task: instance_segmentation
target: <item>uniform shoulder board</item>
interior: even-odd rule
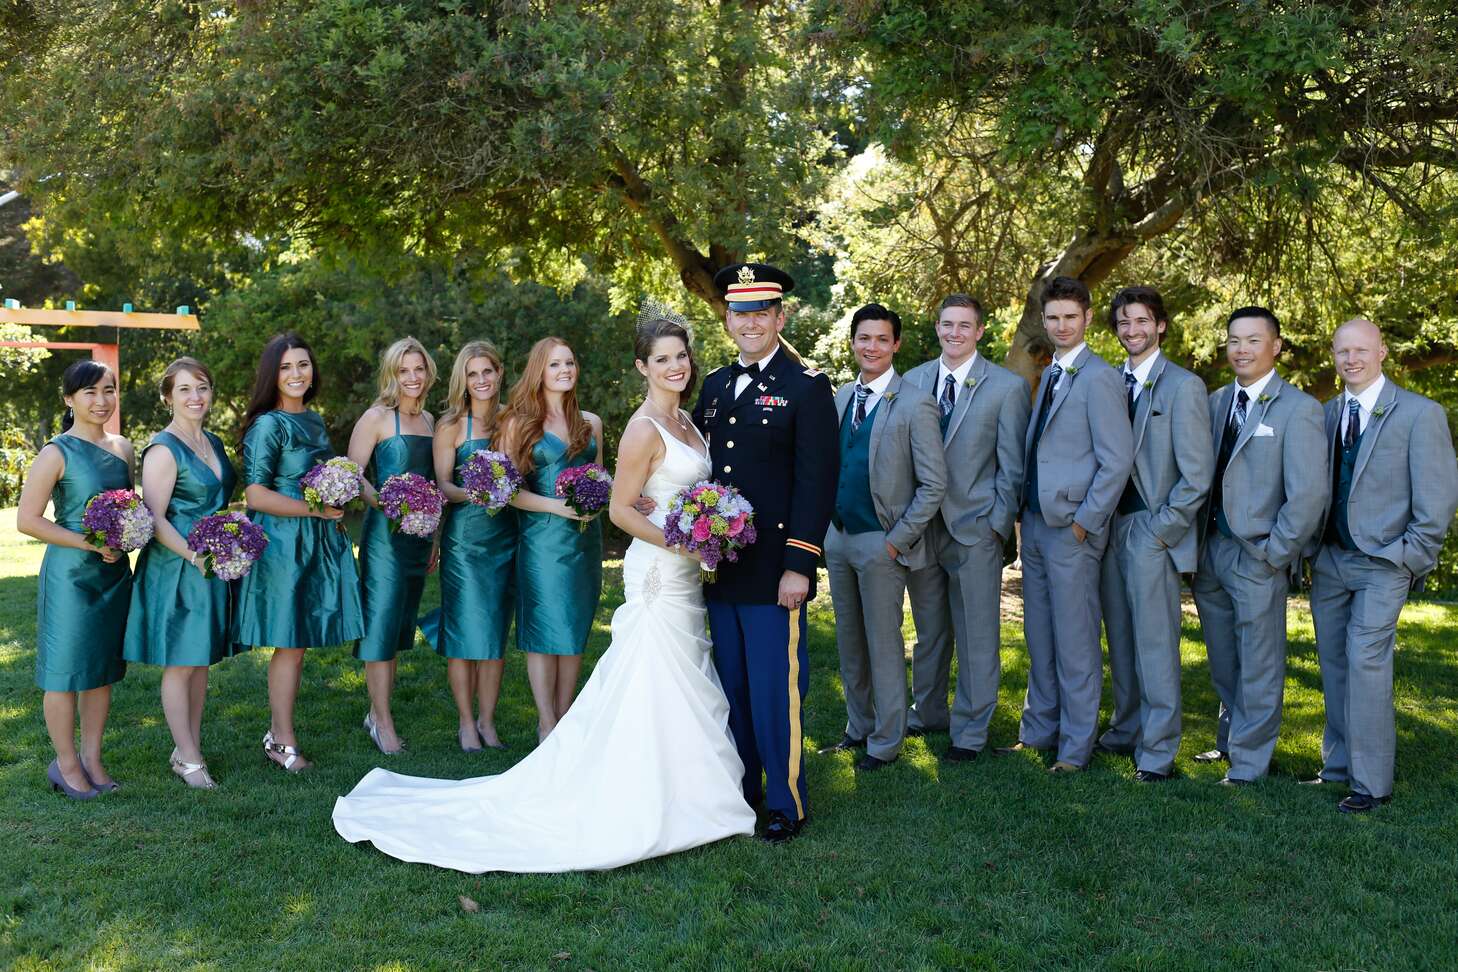
[[[815,377],[821,374],[819,370],[813,367],[808,367],[804,369],[804,375],[811,377]]]

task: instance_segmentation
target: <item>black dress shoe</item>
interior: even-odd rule
[[[1141,783],[1157,783],[1166,781],[1172,778],[1172,774],[1166,774],[1153,771],[1140,769],[1135,772],[1134,777],[1135,781]]]
[[[1391,797],[1374,797],[1366,794],[1352,793],[1338,804],[1337,810],[1344,813],[1365,813],[1390,802]]]
[[[1197,763],[1205,764],[1229,761],[1229,753],[1225,751],[1221,751],[1217,749],[1212,750],[1196,754],[1192,759]]]
[[[971,749],[950,745],[944,755],[944,759],[948,762],[971,762],[976,760],[980,755],[980,750]]]
[[[854,768],[858,771],[872,772],[884,768],[897,760],[900,756],[894,757],[889,760],[885,760],[866,754],[857,761]]]
[[[1253,781],[1234,778],[1227,776],[1219,780],[1219,785],[1233,787],[1242,787],[1251,785]]]
[[[836,743],[818,750],[818,754],[825,754],[856,749],[863,749],[866,745],[866,741],[864,738],[860,739],[855,739],[847,735],[843,735],[841,739]]]
[[[798,836],[808,819],[792,820],[785,814],[779,811],[772,811],[765,829],[760,835],[760,839],[768,843],[777,844],[788,842]]]

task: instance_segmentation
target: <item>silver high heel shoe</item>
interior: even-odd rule
[[[60,772],[58,760],[53,760],[47,770],[47,778],[51,783],[54,791],[62,793],[67,797],[74,800],[91,800],[100,795],[94,786],[86,790],[82,790],[71,787]]]
[[[381,740],[378,726],[373,719],[372,713],[367,713],[363,721],[363,727],[367,732],[379,751],[388,756],[398,755],[404,752],[405,744],[403,740],[399,740],[399,748],[395,750],[386,750]]]

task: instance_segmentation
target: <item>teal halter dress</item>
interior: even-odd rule
[[[248,516],[263,528],[270,541],[262,557],[239,583],[233,638],[236,647],[302,648],[341,645],[358,639],[363,633],[360,588],[350,537],[333,522],[314,517],[276,516],[249,509]],[[276,410],[260,415],[249,429],[243,443],[244,483],[262,485],[286,496],[303,499],[299,480],[317,464],[334,457],[321,416],[311,411],[292,413]]]
[[[443,657],[468,660],[500,660],[503,656],[513,614],[513,564],[517,547],[518,511],[510,506],[492,515],[482,507],[469,503],[451,503],[447,509],[441,535],[440,573],[441,607],[422,618],[419,626],[427,639]],[[460,469],[476,451],[490,449],[489,438],[472,438],[472,417],[467,415],[466,438],[456,451],[455,482],[460,486]]]
[[[95,552],[47,544],[38,580],[36,682],[43,691],[74,692],[99,688],[122,680],[126,667],[122,652],[132,585],[130,565],[126,556],[109,565]],[[83,533],[82,518],[87,501],[102,491],[133,488],[130,464],[102,447],[72,435],[62,434],[50,441],[62,453],[66,466],[52,493],[54,523],[70,530]]]
[[[520,527],[516,559],[517,647],[528,652],[563,655],[581,654],[585,647],[601,594],[602,530],[600,516],[593,519],[584,532],[578,522],[555,514],[522,511],[519,517]],[[596,461],[596,442],[591,438],[584,449],[572,457],[567,455],[568,445],[548,431],[532,450],[534,470],[525,477],[524,488],[543,496],[555,497],[555,480],[565,469]]]
[[[167,666],[210,666],[231,654],[230,626],[231,584],[215,577],[204,577],[196,567],[154,539],[141,551],[136,564],[124,651],[126,661]],[[153,438],[147,449],[166,448],[175,460],[177,475],[165,518],[185,538],[199,520],[225,509],[237,488],[237,475],[220,439],[211,433],[204,433],[221,467],[220,477],[180,439],[164,429]]]
[[[390,661],[401,651],[413,648],[419,603],[423,592],[433,540],[390,531],[387,517],[376,508],[366,510],[361,536],[359,557],[365,630],[355,649],[355,657],[368,662]],[[393,475],[412,472],[434,482],[431,435],[401,435],[398,409],[394,412],[395,435],[376,444],[367,474],[377,490]]]

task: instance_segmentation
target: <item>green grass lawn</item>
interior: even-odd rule
[[[424,969],[428,968],[669,969],[1191,968],[1452,969],[1458,960],[1458,609],[1419,603],[1404,612],[1397,663],[1398,773],[1394,804],[1359,819],[1334,812],[1342,789],[1295,786],[1318,769],[1322,706],[1309,614],[1293,601],[1286,715],[1273,778],[1237,792],[1214,785],[1222,771],[1188,759],[1212,744],[1215,701],[1193,619],[1184,632],[1186,733],[1178,780],[1155,788],[1134,784],[1129,760],[1102,756],[1082,775],[1051,778],[1031,755],[941,766],[946,736],[912,741],[893,768],[858,779],[847,755],[814,756],[813,749],[837,738],[843,722],[828,597],[812,612],[811,679],[805,723],[813,820],[799,841],[775,848],[744,837],[611,872],[554,876],[466,875],[398,862],[336,837],[329,820],[333,801],[382,759],[359,726],[366,704],[361,669],[343,649],[310,653],[298,715],[301,738],[318,769],[296,779],[265,765],[257,744],[267,724],[264,652],[249,653],[215,667],[205,722],[206,751],[220,791],[189,791],[166,769],[171,743],[157,703],[158,670],[135,665],[117,689],[107,740],[108,765],[125,789],[84,805],[52,794],[43,776],[50,754],[33,677],[35,575],[43,548],[16,535],[12,510],[0,516],[0,968]],[[458,778],[502,771],[528,751],[535,721],[520,656],[510,657],[498,724],[511,751],[461,754],[442,659],[420,648],[403,658],[394,712],[411,751],[387,764],[404,773]],[[1026,668],[1018,627],[1003,627],[1004,679],[993,744],[1014,740]],[[611,569],[588,660],[607,647],[609,616],[622,594]]]

